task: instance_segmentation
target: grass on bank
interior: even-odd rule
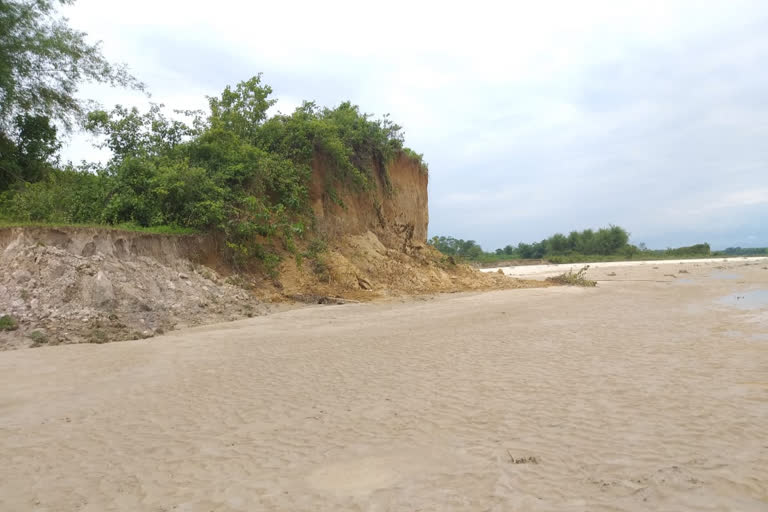
[[[134,223],[108,224],[86,223],[68,223],[46,222],[19,221],[3,219],[0,219],[0,229],[7,228],[25,227],[40,228],[66,228],[89,229],[96,229],[114,231],[120,231],[168,235],[191,235],[200,234],[200,231],[190,228],[175,226],[168,226],[164,225],[144,227]]]
[[[12,331],[18,329],[18,324],[15,318],[9,315],[2,315],[0,318],[0,331]]]

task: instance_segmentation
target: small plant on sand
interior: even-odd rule
[[[88,340],[90,343],[99,344],[107,343],[109,340],[108,335],[104,330],[96,329],[92,331]]]
[[[18,328],[17,320],[16,322],[15,318],[9,315],[0,316],[0,331],[12,331]]]
[[[43,331],[36,330],[27,334],[27,337],[31,339],[33,343],[31,345],[33,348],[42,346],[48,343],[47,335]]]
[[[592,287],[596,286],[598,282],[586,278],[586,273],[590,265],[586,265],[578,271],[574,273],[572,269],[565,273],[556,276],[547,278],[546,280],[557,284],[573,286]]]

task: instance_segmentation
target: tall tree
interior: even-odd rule
[[[128,73],[125,67],[109,63],[102,54],[99,44],[88,44],[86,34],[68,27],[68,21],[57,12],[57,6],[71,4],[75,0],[0,0],[0,191],[16,182],[28,182],[42,179],[59,146],[57,139],[57,125],[70,130],[74,122],[83,121],[87,103],[76,95],[80,84],[89,81],[140,89],[144,86]]]
[[[16,116],[21,114],[47,117],[68,127],[85,112],[85,102],[76,97],[78,86],[85,81],[90,81],[137,88],[143,87],[123,66],[110,64],[103,55],[99,44],[89,44],[86,40],[86,34],[68,27],[68,21],[57,12],[57,4],[68,5],[75,0],[0,0],[0,129],[7,133],[14,129]]]

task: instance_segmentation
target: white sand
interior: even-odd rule
[[[552,275],[559,274],[570,270],[577,271],[587,265],[595,269],[621,267],[651,266],[682,265],[686,264],[690,265],[707,263],[730,264],[736,264],[740,262],[768,262],[768,257],[740,257],[738,258],[709,258],[674,260],[660,260],[626,261],[558,264],[528,265],[486,268],[479,269],[483,272],[496,272],[500,269],[507,275],[515,277],[527,277],[539,274]]]
[[[313,307],[239,322],[179,332],[150,340],[99,345],[63,346],[0,352],[0,511],[338,511],[715,510],[768,511],[768,311],[759,304],[728,306],[718,300],[729,293],[768,288],[768,272],[760,262],[700,263],[687,262],[682,266],[644,266],[594,270],[594,277],[604,280],[597,289],[551,288],[454,295],[407,303]],[[664,282],[626,282],[619,279],[647,279]]]

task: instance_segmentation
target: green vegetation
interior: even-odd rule
[[[665,256],[672,258],[697,257],[709,257],[711,254],[710,244],[704,243],[690,246],[675,248],[670,248],[664,251]]]
[[[629,234],[622,228],[615,225],[595,231],[589,229],[579,232],[573,231],[568,236],[558,233],[539,242],[529,243],[520,243],[516,246],[508,245],[502,249],[498,249],[493,253],[486,253],[474,240],[465,240],[442,236],[435,236],[428,242],[440,251],[447,255],[455,256],[466,260],[488,262],[512,259],[547,259],[560,258],[564,260],[570,258],[583,259],[589,257],[601,257],[619,255],[629,257],[639,249],[628,244]]]
[[[715,252],[714,255],[719,256],[727,257],[740,256],[768,256],[768,248],[764,247],[751,248],[731,247],[724,250]]]
[[[549,258],[557,256],[564,257],[573,255],[586,256],[605,256],[617,254],[621,251],[629,256],[633,249],[628,243],[629,235],[627,231],[617,226],[612,226],[597,230],[587,229],[580,232],[574,231],[566,236],[559,233],[541,241],[530,244],[522,243],[518,244],[517,251],[521,258]]]
[[[175,235],[191,235],[200,233],[196,230],[177,226],[154,226],[146,227],[140,226],[134,223],[126,223],[114,225],[109,225],[90,223],[91,224],[79,223],[17,221],[0,219],[0,228],[21,227],[60,228],[70,227],[73,228],[93,228],[119,231],[138,232],[154,234]]]
[[[572,286],[593,287],[597,286],[597,282],[586,278],[586,273],[589,268],[588,264],[575,273],[571,269],[566,273],[561,274],[557,276],[547,278],[546,281],[552,282],[558,284]]]
[[[84,34],[67,26],[66,20],[55,17],[57,4],[71,4],[72,0],[5,0],[0,3],[0,172],[0,191],[18,181],[27,182],[40,180],[49,169],[60,145],[57,139],[57,125],[70,129],[74,123],[83,121],[89,103],[77,97],[78,86],[85,81],[105,83],[141,89],[142,85],[131,76],[124,67],[111,64],[104,58],[98,45],[87,44]]]
[[[376,195],[376,177],[384,184],[384,194],[392,193],[387,167],[402,153],[427,171],[422,156],[405,147],[401,128],[385,116],[378,120],[346,101],[335,108],[323,108],[306,101],[291,114],[268,117],[268,109],[275,104],[270,87],[258,75],[225,90],[218,96],[209,98],[208,112],[186,111],[167,114],[161,105],[153,104],[146,113],[118,105],[111,110],[87,110],[87,104],[76,99],[75,93],[81,81],[90,80],[137,88],[143,87],[121,67],[112,65],[103,58],[98,47],[86,44],[84,34],[68,28],[65,20],[56,19],[54,0],[16,0],[0,4],[0,118],[0,225],[61,225],[100,226],[164,233],[214,232],[222,235],[232,261],[238,265],[259,261],[273,274],[284,251],[303,257],[297,243],[304,238],[309,245],[314,219],[308,199],[313,164],[326,167],[325,194],[342,207],[344,187]],[[71,127],[74,122],[101,138],[113,156],[107,164],[57,165],[57,154],[60,147],[56,125]]]
[[[39,330],[35,330],[28,333],[27,337],[33,342],[31,346],[34,348],[44,345],[48,343],[48,339],[46,334]]]
[[[433,246],[442,253],[446,255],[468,260],[476,261],[483,257],[484,253],[481,247],[473,240],[466,240],[458,239],[448,236],[435,236],[427,242]]]
[[[493,252],[486,252],[473,240],[463,240],[447,236],[435,236],[428,242],[444,254],[481,264],[491,264],[508,260],[527,259],[540,259],[555,263],[567,263],[628,260],[633,259],[652,259],[691,258],[707,257],[711,255],[710,246],[706,243],[685,247],[662,250],[649,250],[642,244],[636,246],[629,243],[629,233],[623,228],[611,225],[597,230],[587,229],[580,232],[573,231],[567,235],[558,233],[538,242],[530,243],[520,243],[516,246],[508,245]]]
[[[0,316],[0,331],[12,331],[18,328],[17,320],[16,322],[15,318],[9,315]]]

